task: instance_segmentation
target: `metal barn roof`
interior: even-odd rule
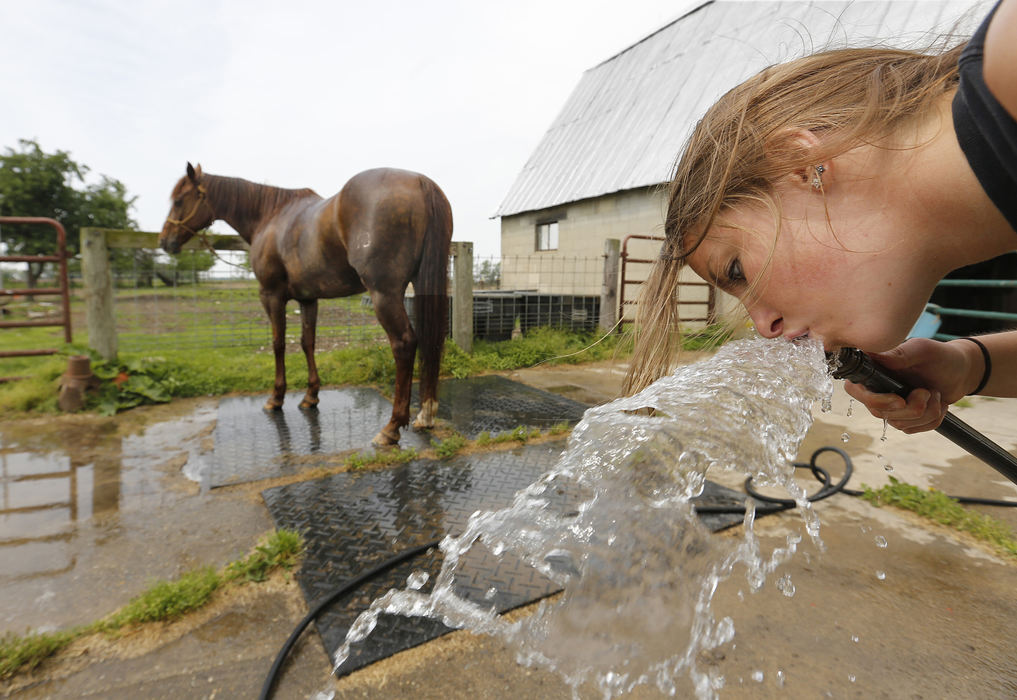
[[[710,105],[731,87],[767,66],[823,49],[881,44],[918,49],[941,44],[944,34],[960,39],[971,34],[992,4],[981,0],[742,1],[715,0],[702,5],[601,64],[587,70],[517,178],[495,216],[507,216],[630,189],[659,184],[668,180],[679,152],[695,124]]]

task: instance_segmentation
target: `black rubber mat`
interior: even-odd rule
[[[560,423],[576,424],[589,406],[585,404],[496,375],[488,375],[463,379],[445,379],[440,382],[438,417],[447,422],[460,433],[472,439],[485,431],[493,435],[514,429],[519,426],[544,429]],[[415,384],[413,396],[414,405],[420,405]]]
[[[371,440],[390,419],[393,404],[372,388],[349,387],[319,392],[319,407],[303,411],[298,407],[304,392],[288,393],[281,411],[264,411],[265,395],[223,398],[220,402],[214,436],[214,451],[207,465],[207,486],[212,488],[291,474],[315,463],[301,458],[310,455],[326,455],[357,449],[369,449]],[[400,447],[422,449],[429,446],[430,435],[405,428],[401,432]]]
[[[462,532],[470,515],[478,510],[495,510],[509,505],[514,494],[554,467],[564,447],[564,440],[514,449],[459,457],[446,462],[421,460],[386,470],[347,473],[265,490],[262,495],[278,527],[304,532],[307,551],[297,578],[310,609],[346,582],[406,549]],[[457,580],[457,591],[467,599],[492,605],[502,612],[554,593],[557,587],[532,568],[505,554],[497,558],[476,545],[468,554]],[[428,572],[431,581],[421,590],[427,591],[440,569],[440,552],[431,549],[425,555],[397,567],[364,584],[359,590],[334,604],[317,618],[317,629],[329,654],[338,649],[356,616],[390,588],[405,588],[407,576],[418,569]],[[369,639],[355,647],[340,671],[341,675],[450,631],[438,621],[382,615]],[[719,505],[744,502],[744,495],[710,482],[700,502]],[[713,531],[743,522],[741,514],[711,514],[702,520]],[[572,507],[567,494],[558,494],[551,508],[561,508],[563,513]]]

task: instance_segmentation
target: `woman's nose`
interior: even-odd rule
[[[781,336],[783,332],[783,318],[776,312],[757,308],[749,312],[750,316],[759,334],[766,338],[775,338]]]

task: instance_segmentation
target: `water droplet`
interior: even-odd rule
[[[874,539],[876,544],[878,548],[884,549],[889,545],[885,537],[881,535],[877,535]]]
[[[778,687],[783,687],[785,682],[785,673],[781,670],[776,671],[776,683]]]
[[[847,409],[846,414],[847,417],[851,417],[854,403],[854,399],[852,397],[849,401]]]
[[[856,682],[856,676],[853,674],[849,674],[848,677],[849,681],[852,683]]]
[[[843,432],[845,433],[842,433],[841,438],[842,442],[846,443],[850,440],[850,436],[847,432]]]
[[[406,584],[409,589],[418,590],[429,580],[429,574],[424,571],[415,571],[408,576]]]
[[[485,593],[484,597],[486,600],[490,600],[494,598],[497,594],[497,587],[490,587]]]
[[[796,589],[791,579],[790,574],[785,574],[778,579],[775,585],[786,597],[792,597],[795,595]]]
[[[880,570],[877,570],[876,575],[877,579],[883,581],[881,580],[885,580],[886,576],[885,572]]]
[[[762,670],[756,670],[752,672],[751,676],[754,681],[761,683],[764,679],[764,674]]]
[[[858,643],[859,641],[859,637],[856,635],[852,635],[851,637],[851,641],[855,643]]]
[[[893,473],[894,469],[893,465],[888,462],[886,462],[883,466],[884,470],[888,473]]]

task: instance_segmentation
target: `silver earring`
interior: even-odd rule
[[[821,177],[823,172],[825,171],[825,167],[821,165],[814,166],[815,173],[812,179],[811,184],[814,189],[821,190],[823,186]]]

